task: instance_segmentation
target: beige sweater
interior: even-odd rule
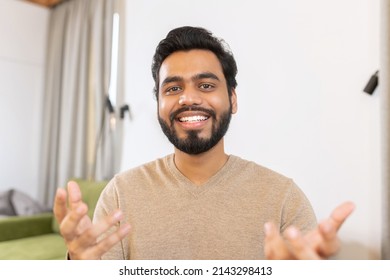
[[[95,211],[94,223],[119,207],[124,213],[125,219],[132,227],[131,234],[102,257],[106,259],[264,259],[263,226],[266,221],[274,221],[282,232],[292,223],[304,232],[316,226],[316,219],[310,203],[300,189],[289,179],[277,173],[253,163],[232,155],[221,170],[201,186],[196,186],[181,173],[174,164],[173,154],[120,174],[114,177],[102,193]]]

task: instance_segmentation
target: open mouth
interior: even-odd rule
[[[215,112],[212,110],[200,107],[194,106],[187,106],[179,109],[172,113],[171,112],[170,118],[171,122],[176,121],[184,125],[185,124],[193,124],[205,122],[209,119],[212,118],[216,119],[215,118]]]
[[[194,116],[189,116],[179,117],[178,120],[179,122],[188,123],[198,122],[205,121],[210,118],[208,117],[210,116],[196,115],[192,115]]]

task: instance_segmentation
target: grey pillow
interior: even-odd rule
[[[0,215],[3,216],[12,216],[16,215],[15,209],[14,208],[12,204],[11,198],[13,194],[13,190],[8,190],[8,191],[0,193]]]
[[[11,198],[11,202],[13,207],[15,211],[15,214],[19,216],[25,216],[32,215],[48,211],[48,209],[39,204],[39,203],[26,194],[22,192],[15,190],[14,189]]]

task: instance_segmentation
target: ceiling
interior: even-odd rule
[[[60,2],[64,2],[66,0],[24,0],[26,1],[35,3],[45,7],[50,8],[60,3]]]

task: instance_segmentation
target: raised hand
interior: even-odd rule
[[[54,205],[54,214],[60,226],[60,232],[65,241],[70,259],[98,259],[118,242],[128,235],[131,227],[127,224],[122,224],[119,228],[118,223],[122,218],[122,214],[119,209],[94,225],[87,214],[88,210],[87,206],[82,200],[81,192],[79,187],[76,182],[70,181],[67,187],[68,192],[63,189],[58,189],[56,195]],[[111,229],[115,226],[117,227],[112,231]],[[98,238],[103,235],[103,238]]]
[[[313,230],[305,235],[303,235],[296,227],[289,227],[282,236],[273,223],[265,223],[265,231],[266,235],[265,240],[265,255],[267,259],[323,259],[328,258],[338,252],[340,248],[340,241],[337,234],[338,230],[348,217],[354,211],[355,205],[351,202],[345,202],[334,209],[330,217],[323,221]]]

